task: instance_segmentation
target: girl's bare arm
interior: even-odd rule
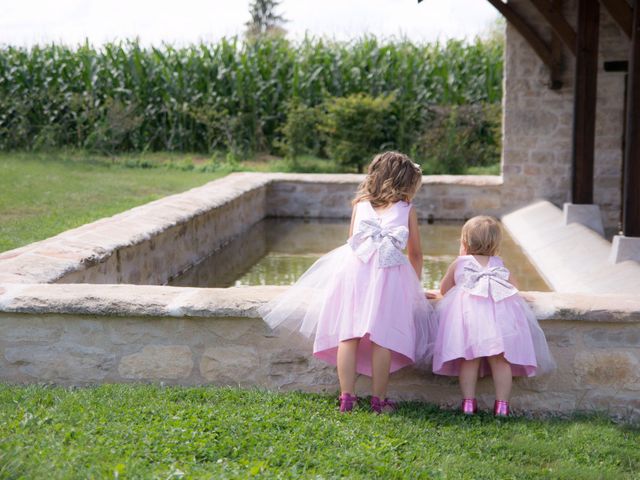
[[[409,260],[419,279],[422,279],[423,256],[421,248],[419,227],[416,210],[412,206],[409,215],[409,237],[407,247]]]
[[[444,296],[449,290],[455,286],[455,277],[454,279],[456,261],[454,261],[448,268],[446,273],[441,282],[440,293]]]
[[[356,205],[354,205],[352,211],[351,221],[349,231],[349,238],[351,238],[353,234],[354,225],[355,221],[356,211]]]

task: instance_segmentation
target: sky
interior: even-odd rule
[[[224,36],[241,35],[248,17],[249,0],[7,0],[0,0],[0,44],[28,46],[39,43],[58,42],[74,45],[88,40],[97,45],[110,41],[137,38],[145,45],[157,45],[165,42],[179,45],[202,41],[215,41]],[[289,38],[298,39],[307,35],[328,37],[344,40],[370,33],[385,37],[402,35],[416,41],[429,41],[453,38],[473,38],[486,32],[499,16],[486,0],[424,0],[419,6],[416,0],[282,0],[279,10],[290,21],[285,25]]]

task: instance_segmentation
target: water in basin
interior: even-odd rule
[[[200,287],[223,287],[253,285],[290,285],[322,255],[345,243],[348,235],[349,221],[335,220],[265,219],[251,227],[246,233],[236,238],[204,260],[170,281],[168,285]],[[425,288],[437,288],[448,266],[455,258],[459,249],[460,223],[436,223],[429,225],[425,223],[421,227],[421,239],[424,258],[423,281]],[[515,242],[505,233],[501,255],[506,265],[515,277],[521,290],[549,291],[549,288]]]

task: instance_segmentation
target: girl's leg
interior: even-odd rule
[[[391,361],[391,353],[389,349],[380,346],[372,342],[372,394],[373,396],[383,400],[386,398],[389,376]]]
[[[464,399],[475,399],[476,387],[481,358],[477,358],[472,360],[462,360],[459,377],[460,388]]]
[[[353,395],[355,394],[356,369],[357,353],[359,338],[347,340],[339,342],[337,356],[337,369],[341,392],[343,394],[347,393]]]
[[[512,373],[511,366],[507,360],[505,359],[503,354],[499,354],[499,355],[488,357],[488,359],[493,378],[497,401],[509,401],[512,385]]]

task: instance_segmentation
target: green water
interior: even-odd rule
[[[348,235],[349,223],[345,221],[315,219],[311,221],[286,219],[266,219],[253,226],[250,230],[170,282],[171,286],[222,287],[252,285],[291,285],[322,255],[344,244]],[[438,223],[431,225],[421,225],[421,242],[424,256],[423,285],[428,289],[437,288],[449,265],[457,257],[461,224]],[[549,291],[548,287],[517,245],[507,235],[502,246],[502,258],[515,277],[521,290]]]

